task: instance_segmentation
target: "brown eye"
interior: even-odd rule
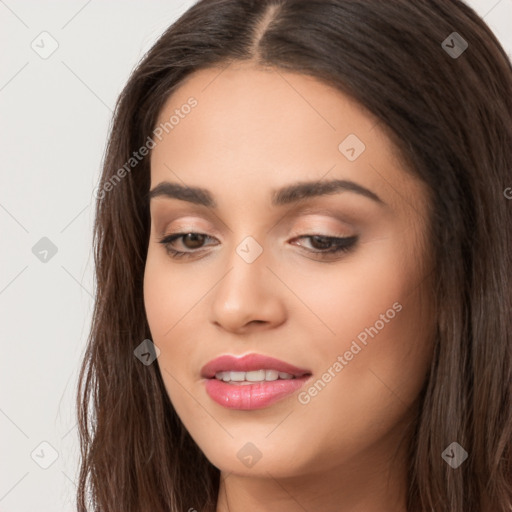
[[[201,247],[207,237],[207,236],[202,234],[196,233],[188,233],[182,236],[182,242],[185,247],[189,249],[197,249]]]
[[[333,240],[328,237],[320,236],[315,235],[310,237],[311,245],[316,249],[321,250],[325,250],[330,248],[333,244]]]
[[[325,255],[330,255],[342,252],[347,252],[353,249],[358,239],[358,236],[342,237],[334,237],[318,235],[305,235],[297,238],[300,239],[307,239],[311,248],[304,247],[306,251],[319,254],[320,256]],[[299,245],[303,247],[302,243],[297,245]]]
[[[193,255],[204,246],[205,241],[209,240],[213,240],[213,238],[205,234],[192,232],[186,233],[177,233],[166,236],[158,241],[163,245],[170,256],[174,258],[179,258],[188,257]],[[183,248],[188,250],[182,250],[176,249],[176,242],[180,240]]]

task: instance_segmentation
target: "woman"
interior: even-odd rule
[[[206,0],[198,2],[162,35],[131,76],[118,101],[97,196],[95,233],[97,292],[93,323],[82,370],[78,400],[82,456],[77,508],[81,511],[398,511],[503,512],[512,510],[512,495],[511,214],[512,70],[505,52],[484,22],[463,2],[440,0],[347,1],[339,0]]]

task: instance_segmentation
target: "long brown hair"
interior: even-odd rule
[[[81,462],[77,497],[78,511],[126,512],[215,511],[220,475],[189,436],[169,401],[157,363],[146,367],[134,355],[134,349],[151,336],[145,315],[143,296],[143,278],[150,226],[148,194],[150,181],[149,157],[126,166],[135,151],[148,142],[164,102],[185,77],[202,68],[227,66],[234,61],[252,60],[263,65],[310,75],[348,94],[379,119],[380,127],[395,145],[406,168],[426,184],[431,195],[429,233],[435,265],[435,301],[439,312],[433,361],[422,398],[421,411],[410,444],[408,510],[428,512],[512,512],[512,288],[510,278],[512,264],[512,176],[512,71],[509,59],[490,29],[471,8],[456,0],[205,0],[196,3],[160,37],[132,74],[117,102],[97,195],[94,240],[97,288],[92,325],[80,374],[77,402],[81,451]],[[455,440],[470,454],[461,466],[453,470],[440,455]],[[447,50],[456,47],[462,50],[461,38],[469,44],[459,56]]]

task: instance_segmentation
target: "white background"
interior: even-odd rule
[[[0,512],[73,512],[79,449],[77,435],[74,403],[79,363],[83,353],[91,319],[94,292],[92,242],[94,200],[92,193],[98,180],[112,109],[132,69],[163,31],[195,2],[190,1],[44,1],[0,0],[0,134],[1,154],[0,221],[2,246],[0,272],[1,350],[0,361]],[[512,48],[512,0],[474,0],[466,2],[475,9],[495,32],[510,56]],[[57,51],[44,60],[30,45],[45,30],[58,42]],[[32,252],[33,246],[43,237],[48,237],[57,248],[57,253],[44,264]],[[52,449],[39,444],[44,441],[54,447],[59,458],[47,469],[42,469],[31,457],[41,462],[51,462]],[[52,41],[45,39],[44,47],[48,50]]]

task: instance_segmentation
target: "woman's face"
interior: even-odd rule
[[[243,475],[282,477],[369,465],[379,472],[403,438],[405,420],[410,418],[430,364],[433,318],[428,287],[430,269],[427,233],[427,196],[422,184],[406,173],[394,154],[390,143],[370,116],[344,94],[310,77],[233,63],[225,69],[204,69],[190,76],[170,97],[160,114],[151,157],[151,231],[144,280],[145,307],[153,341],[162,352],[157,360],[171,403],[205,456],[221,471]],[[244,361],[222,359],[212,366],[207,364],[225,354]],[[161,240],[178,233],[191,235],[167,239],[167,249]],[[180,251],[177,259],[169,251]]]

